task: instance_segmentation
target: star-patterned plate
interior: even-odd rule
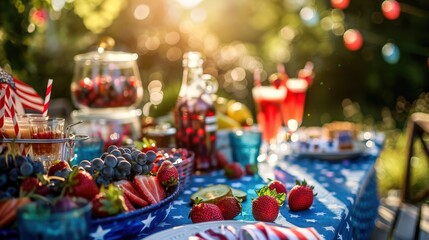
[[[167,217],[173,204],[173,200],[179,195],[180,189],[178,185],[169,196],[160,202],[146,207],[129,212],[109,217],[92,220],[89,237],[89,239],[117,239],[136,238],[139,234],[150,230],[156,226]]]

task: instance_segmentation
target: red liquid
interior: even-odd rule
[[[282,87],[276,89],[273,87],[266,87],[260,86],[253,89],[253,97],[255,102],[257,113],[257,120],[259,128],[262,133],[262,139],[267,142],[269,142],[275,139],[280,128],[282,124],[281,111],[281,105],[286,96],[286,89]]]
[[[62,143],[33,143],[32,146],[32,150],[34,155],[49,155],[58,156],[60,150],[61,144]],[[62,138],[62,133],[60,132],[53,132],[49,131],[51,132],[45,132],[33,133],[32,135],[32,139],[55,139]]]
[[[289,79],[286,83],[287,88],[288,92],[283,102],[282,111],[284,124],[287,126],[289,120],[294,119],[298,122],[298,127],[302,124],[304,112],[304,107],[305,103],[306,93],[308,85],[306,81],[302,79]]]
[[[176,134],[176,144],[178,148],[185,148],[194,152],[195,156],[194,171],[197,172],[206,172],[215,169],[217,166],[214,155],[216,140],[216,130],[217,126],[214,106],[208,103],[201,98],[193,98],[187,99],[183,98],[179,99],[174,112],[175,116]]]

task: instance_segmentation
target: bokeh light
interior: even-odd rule
[[[334,8],[341,9],[345,9],[349,6],[350,0],[331,0],[331,3]]]
[[[400,10],[401,12],[400,5],[396,0],[385,0],[382,4],[382,6],[381,6],[384,17],[390,20],[394,20],[398,18],[400,15]]]
[[[399,61],[400,57],[400,53],[399,49],[396,44],[392,43],[386,43],[382,48],[382,54],[383,58],[387,63],[391,64],[395,64]]]
[[[310,27],[312,27],[316,26],[319,22],[320,19],[319,14],[316,9],[315,9],[312,7],[303,7],[300,12],[300,16],[304,24]]]
[[[144,4],[141,4],[137,6],[134,11],[134,18],[138,20],[142,20],[146,19],[149,15],[150,14],[150,10],[149,6],[148,6]]]
[[[362,47],[363,43],[363,38],[361,34],[358,30],[354,29],[349,29],[344,33],[343,38],[346,48],[352,51],[356,51],[360,49]]]

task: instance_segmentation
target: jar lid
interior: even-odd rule
[[[137,60],[138,56],[136,53],[130,53],[119,51],[93,51],[87,53],[79,54],[74,57],[74,61],[77,62],[92,61],[113,62],[129,62]]]

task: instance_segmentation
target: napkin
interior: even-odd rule
[[[190,237],[188,240],[319,240],[323,239],[314,228],[286,228],[269,224],[263,222],[259,222],[254,224],[249,224],[241,226],[237,231],[234,227],[226,225],[222,225],[216,228],[212,228],[196,233],[195,236]]]

